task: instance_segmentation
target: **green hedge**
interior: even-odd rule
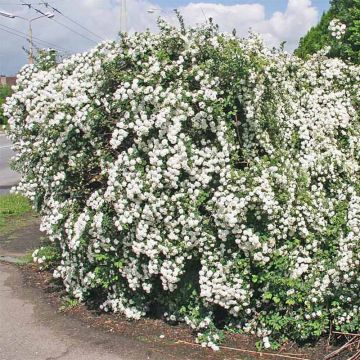
[[[230,34],[222,34],[212,25],[195,29],[175,28],[161,22],[159,34],[146,32],[122,37],[120,42],[106,42],[89,51],[48,67],[27,66],[20,72],[15,94],[8,100],[9,134],[18,152],[16,167],[24,175],[17,190],[30,198],[42,214],[42,228],[61,249],[61,261],[53,275],[62,278],[68,291],[82,302],[97,297],[103,310],[120,312],[135,320],[157,310],[170,322],[184,321],[197,331],[199,342],[215,349],[221,327],[258,335],[266,348],[290,338],[299,341],[317,338],[332,328],[351,332],[359,327],[360,152],[360,126],[358,108],[360,68],[318,55],[304,61],[295,56],[265,48],[257,35],[241,40]],[[43,263],[46,255],[39,251],[33,258]]]

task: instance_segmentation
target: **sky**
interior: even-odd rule
[[[194,25],[205,22],[206,18],[212,17],[219,26],[221,31],[231,31],[235,28],[239,36],[246,36],[250,29],[261,34],[267,46],[278,46],[282,41],[286,41],[286,50],[291,51],[295,49],[301,36],[305,35],[309,28],[317,23],[322,13],[329,8],[329,0],[205,0],[201,1],[173,0],[127,0],[127,28],[128,32],[142,31],[148,28],[152,31],[156,31],[156,21],[158,16],[162,16],[170,22],[177,23],[172,10],[176,8],[181,12],[187,25]],[[41,15],[33,9],[37,9],[44,13],[52,11],[55,15],[53,19],[43,17],[32,22],[34,42],[38,47],[56,47],[65,55],[84,51],[94,46],[102,39],[116,39],[120,27],[121,11],[120,0],[48,0],[49,4],[57,10],[44,7],[41,0],[24,0],[23,2],[32,3],[32,9],[22,5],[20,0],[0,0],[0,11],[30,19]],[[28,21],[20,18],[8,18],[0,15],[0,74],[11,75],[15,74],[27,62],[27,54],[21,47],[28,48],[29,43],[26,39],[28,28]],[[155,9],[151,14],[146,10]]]

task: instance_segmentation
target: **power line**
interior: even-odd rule
[[[80,33],[66,25],[61,22],[60,22],[57,20],[52,18],[51,20],[60,25],[64,27],[74,33],[88,40],[89,41],[94,43],[97,44],[97,41],[94,40]]]
[[[57,20],[53,18],[49,18],[44,12],[30,5],[30,8],[34,9],[34,10],[40,14],[44,15],[45,16],[49,19],[62,26],[66,28],[76,34],[94,43],[98,43],[96,41],[80,33],[66,25]]]
[[[5,5],[18,6],[22,6],[22,4],[15,3],[5,2],[0,2],[0,5]]]
[[[28,40],[27,38],[23,36],[7,30],[2,28],[1,27],[1,23],[0,25],[0,30],[1,30],[8,33],[19,37]]]
[[[24,39],[29,42],[30,41],[27,35],[27,34],[2,24],[0,24],[0,30],[2,30],[8,33]],[[33,41],[34,39],[36,40],[32,42],[39,46],[43,46],[47,44],[48,47],[49,45],[56,50],[57,50],[64,53],[71,54],[66,50],[64,49],[46,41],[40,39],[36,37],[33,37]]]
[[[16,4],[19,5],[23,6],[28,6],[29,10],[30,9],[32,5],[43,5],[43,2],[26,2],[22,1],[21,4]],[[48,4],[50,4],[49,2]]]
[[[37,2],[21,3],[22,4],[17,3],[7,2],[0,2],[0,5],[18,6],[20,6],[27,5],[25,6],[32,5],[41,5],[44,3]]]
[[[34,38],[37,42],[41,42],[44,43],[44,44],[58,49],[67,52],[69,51],[57,45],[52,43],[45,40],[43,40],[37,37],[33,36],[33,40]],[[22,35],[27,39],[28,39],[28,35],[25,33],[13,28],[7,26],[3,24],[0,24],[0,26],[4,27],[9,30],[12,31],[14,31]]]
[[[49,4],[51,3],[43,1],[43,2],[39,4],[43,4],[46,8],[50,8],[55,12],[56,12],[64,17],[68,20],[80,27],[89,33],[96,37],[102,41],[104,40],[103,38],[87,28],[76,21],[72,19],[66,15],[61,11],[54,7]]]
[[[27,41],[31,41],[29,39],[23,36],[7,30],[0,27],[0,31],[3,31],[14,36],[21,37],[19,38],[26,39]],[[64,58],[64,55],[60,55],[59,54],[60,58]],[[35,45],[40,45],[41,47],[41,44],[36,44],[36,42],[33,41],[33,43],[35,43]],[[23,50],[27,52],[27,51],[23,46],[22,48]],[[1,23],[0,25],[1,27]]]
[[[8,30],[1,28],[1,23],[0,26],[0,30],[1,30],[12,35],[19,37],[26,40],[27,41],[31,41],[26,37],[24,36]]]

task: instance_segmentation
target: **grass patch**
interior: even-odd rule
[[[24,265],[31,264],[33,261],[32,255],[32,251],[25,254],[25,255],[20,258],[21,264]]]
[[[4,195],[0,195],[0,216],[9,215],[19,215],[29,211],[31,211],[31,206],[28,200],[24,196],[16,194],[8,194]]]
[[[75,299],[67,296],[62,299],[60,308],[59,309],[60,311],[65,312],[65,311],[73,309],[79,306],[79,302]]]
[[[20,195],[16,194],[7,194],[0,196],[0,230],[5,226],[6,220],[9,220],[9,218],[27,213],[31,211],[31,206],[29,201],[24,197]]]

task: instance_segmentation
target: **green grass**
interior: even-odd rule
[[[6,220],[14,216],[18,216],[27,213],[31,211],[31,206],[28,200],[24,197],[20,195],[13,194],[0,195],[0,229],[5,226]]]
[[[62,299],[60,308],[58,309],[61,311],[65,311],[73,309],[79,306],[79,302],[75,299],[74,298],[70,298],[66,296]]]
[[[30,252],[28,252],[19,259],[21,261],[21,265],[24,265],[33,263],[32,252],[31,250]]]

